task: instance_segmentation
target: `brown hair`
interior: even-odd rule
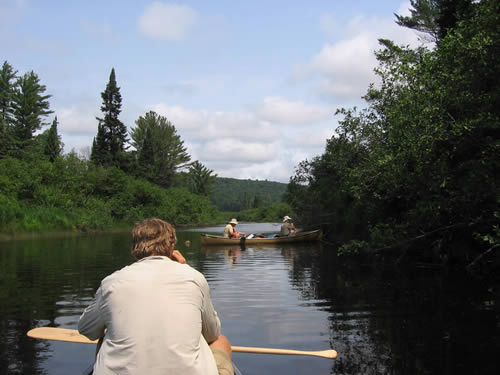
[[[157,255],[170,257],[174,248],[176,241],[176,233],[174,227],[170,224],[160,219],[154,218],[149,218],[137,223],[132,232],[132,238],[133,244],[131,254],[137,260],[153,255]]]

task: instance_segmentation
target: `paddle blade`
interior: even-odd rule
[[[96,344],[97,340],[93,341],[82,335],[76,330],[70,329],[51,327],[39,327],[31,330],[27,332],[27,335],[32,338],[49,340],[62,341],[78,343]]]

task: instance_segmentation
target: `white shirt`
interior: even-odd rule
[[[128,374],[146,375],[172,374],[195,375],[203,374],[214,375],[218,373],[213,355],[207,343],[216,339],[221,332],[219,319],[210,299],[208,283],[202,274],[186,264],[180,264],[166,257],[160,256],[152,256],[143,259],[110,275],[103,280],[92,303],[82,314],[78,326],[80,333],[93,340],[102,337],[106,328],[106,334],[94,366],[94,375]]]

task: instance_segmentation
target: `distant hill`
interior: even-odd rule
[[[215,204],[220,211],[228,211],[237,212],[244,209],[253,208],[271,205],[282,201],[288,185],[284,183],[275,182],[264,180],[241,180],[239,179],[216,177],[216,186],[210,197],[211,201]]]

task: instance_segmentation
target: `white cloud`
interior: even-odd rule
[[[204,144],[200,150],[199,153],[204,156],[203,159],[209,161],[227,161],[228,164],[240,163],[247,164],[260,163],[274,160],[277,156],[277,149],[275,144],[268,145],[256,142],[248,142],[244,140],[236,139],[229,139],[215,139]]]
[[[412,8],[410,1],[406,1],[402,3],[401,2],[399,9],[394,13],[403,16],[409,16],[411,15],[410,8]]]
[[[312,129],[306,132],[296,134],[288,139],[286,143],[293,148],[299,148],[308,149],[318,154],[323,153],[326,145],[326,140],[331,138],[334,134],[335,130],[336,129],[332,121],[332,126],[328,127],[323,126],[315,129]]]
[[[198,16],[196,12],[191,8],[187,6],[174,4],[168,4],[157,1],[150,4],[139,18],[138,23],[138,28],[141,33],[150,38],[171,41],[177,41],[183,39],[191,26],[196,22]]]
[[[257,110],[257,115],[263,120],[279,124],[306,125],[327,119],[332,113],[330,109],[321,106],[308,104],[301,102],[296,102],[287,100],[281,97],[266,97],[262,105]]]
[[[259,120],[254,114],[247,112],[232,112],[197,110],[193,110],[187,109],[181,106],[168,106],[162,103],[150,106],[155,112],[166,117],[178,130],[182,137],[186,136],[191,140],[199,142],[205,142],[213,139],[230,138],[237,138],[252,141],[257,140],[262,143],[268,143],[273,141],[277,136],[277,131],[271,127],[269,123]]]
[[[93,137],[97,132],[97,123],[95,111],[86,109],[86,108],[74,106],[64,107],[56,108],[54,112],[58,120],[58,132],[66,135],[67,136],[89,136]]]
[[[373,69],[378,65],[374,53],[379,47],[378,38],[390,39],[399,44],[415,46],[419,44],[418,36],[411,30],[400,27],[395,23],[393,18],[386,18],[368,17],[359,15],[350,19],[342,29],[343,30],[340,40],[326,43],[320,51],[306,64],[298,64],[292,74],[292,81],[309,81],[314,85],[316,92],[323,96],[334,99],[339,102],[358,100],[365,94],[369,84],[377,82]],[[331,19],[331,15],[325,14],[320,20],[320,25],[324,29],[333,25],[335,21]],[[406,3],[399,8],[398,12],[403,13],[408,4]]]

